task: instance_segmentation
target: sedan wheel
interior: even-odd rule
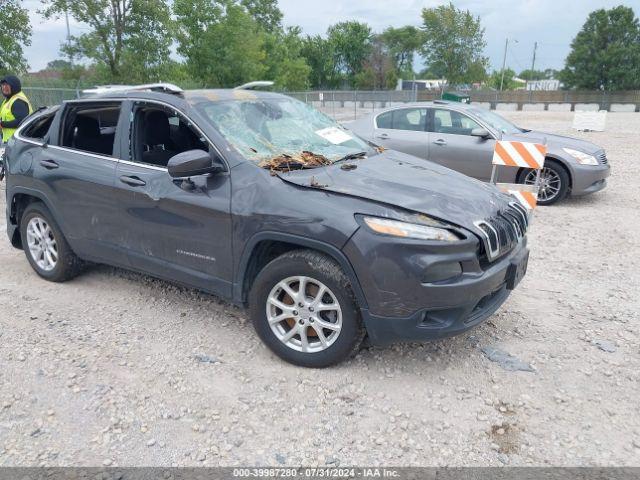
[[[538,194],[539,201],[547,202],[551,201],[557,196],[560,191],[562,186],[560,177],[555,170],[544,167],[540,174],[540,186]],[[536,181],[536,172],[535,170],[528,173],[524,183],[530,185],[535,185]]]
[[[281,281],[271,290],[266,303],[266,311],[267,319],[272,331],[279,340],[288,347],[296,351],[307,353],[313,353],[322,351],[330,347],[339,337],[342,327],[342,309],[334,293],[322,282],[313,278],[304,276],[288,277]]]

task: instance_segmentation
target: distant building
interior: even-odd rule
[[[425,90],[440,90],[445,83],[446,85],[446,79],[421,79],[409,80],[399,79],[396,88],[397,91],[404,90],[411,90],[409,91],[418,90],[418,91]]]
[[[537,80],[527,81],[525,88],[526,90],[539,91],[546,91],[559,90],[561,86],[560,80],[554,79],[544,79],[542,80]]]

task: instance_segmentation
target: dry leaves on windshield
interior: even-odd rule
[[[304,151],[299,154],[291,155],[283,154],[268,160],[264,160],[259,163],[260,167],[268,169],[272,172],[288,172],[293,170],[310,169],[330,165],[332,162],[322,155],[318,155],[308,151]]]

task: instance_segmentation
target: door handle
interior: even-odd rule
[[[145,181],[135,176],[120,176],[120,178],[119,178],[121,182],[131,186],[138,187],[147,185]]]
[[[59,167],[58,163],[52,160],[46,159],[40,161],[40,165],[47,169],[55,169],[59,168]]]
[[[436,146],[437,145],[443,146],[447,144],[447,142],[446,141],[442,139],[439,139],[433,142]]]
[[[377,135],[376,138],[383,139],[388,139],[389,137],[389,135],[385,133],[379,135]]]

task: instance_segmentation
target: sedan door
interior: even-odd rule
[[[231,297],[232,268],[230,203],[231,199],[231,180],[228,172],[194,177],[190,180],[170,178],[166,167],[169,157],[186,150],[215,148],[184,118],[162,106],[149,102],[139,102],[134,109],[130,136],[132,156],[130,160],[119,162],[116,174],[117,195],[120,213],[120,242],[126,246],[131,264],[134,268],[159,277],[197,287],[227,297]]]
[[[387,111],[380,114],[374,119],[374,142],[378,143],[386,148],[413,155],[420,158],[427,159],[429,152],[429,135],[426,130],[427,118],[427,109],[423,107],[412,107],[410,108],[403,108]]]
[[[489,181],[491,176],[492,166],[491,162],[495,145],[494,137],[483,138],[471,135],[472,130],[483,127],[473,119],[460,112],[443,108],[430,108],[429,117],[430,142],[429,159],[444,166],[480,180]]]

